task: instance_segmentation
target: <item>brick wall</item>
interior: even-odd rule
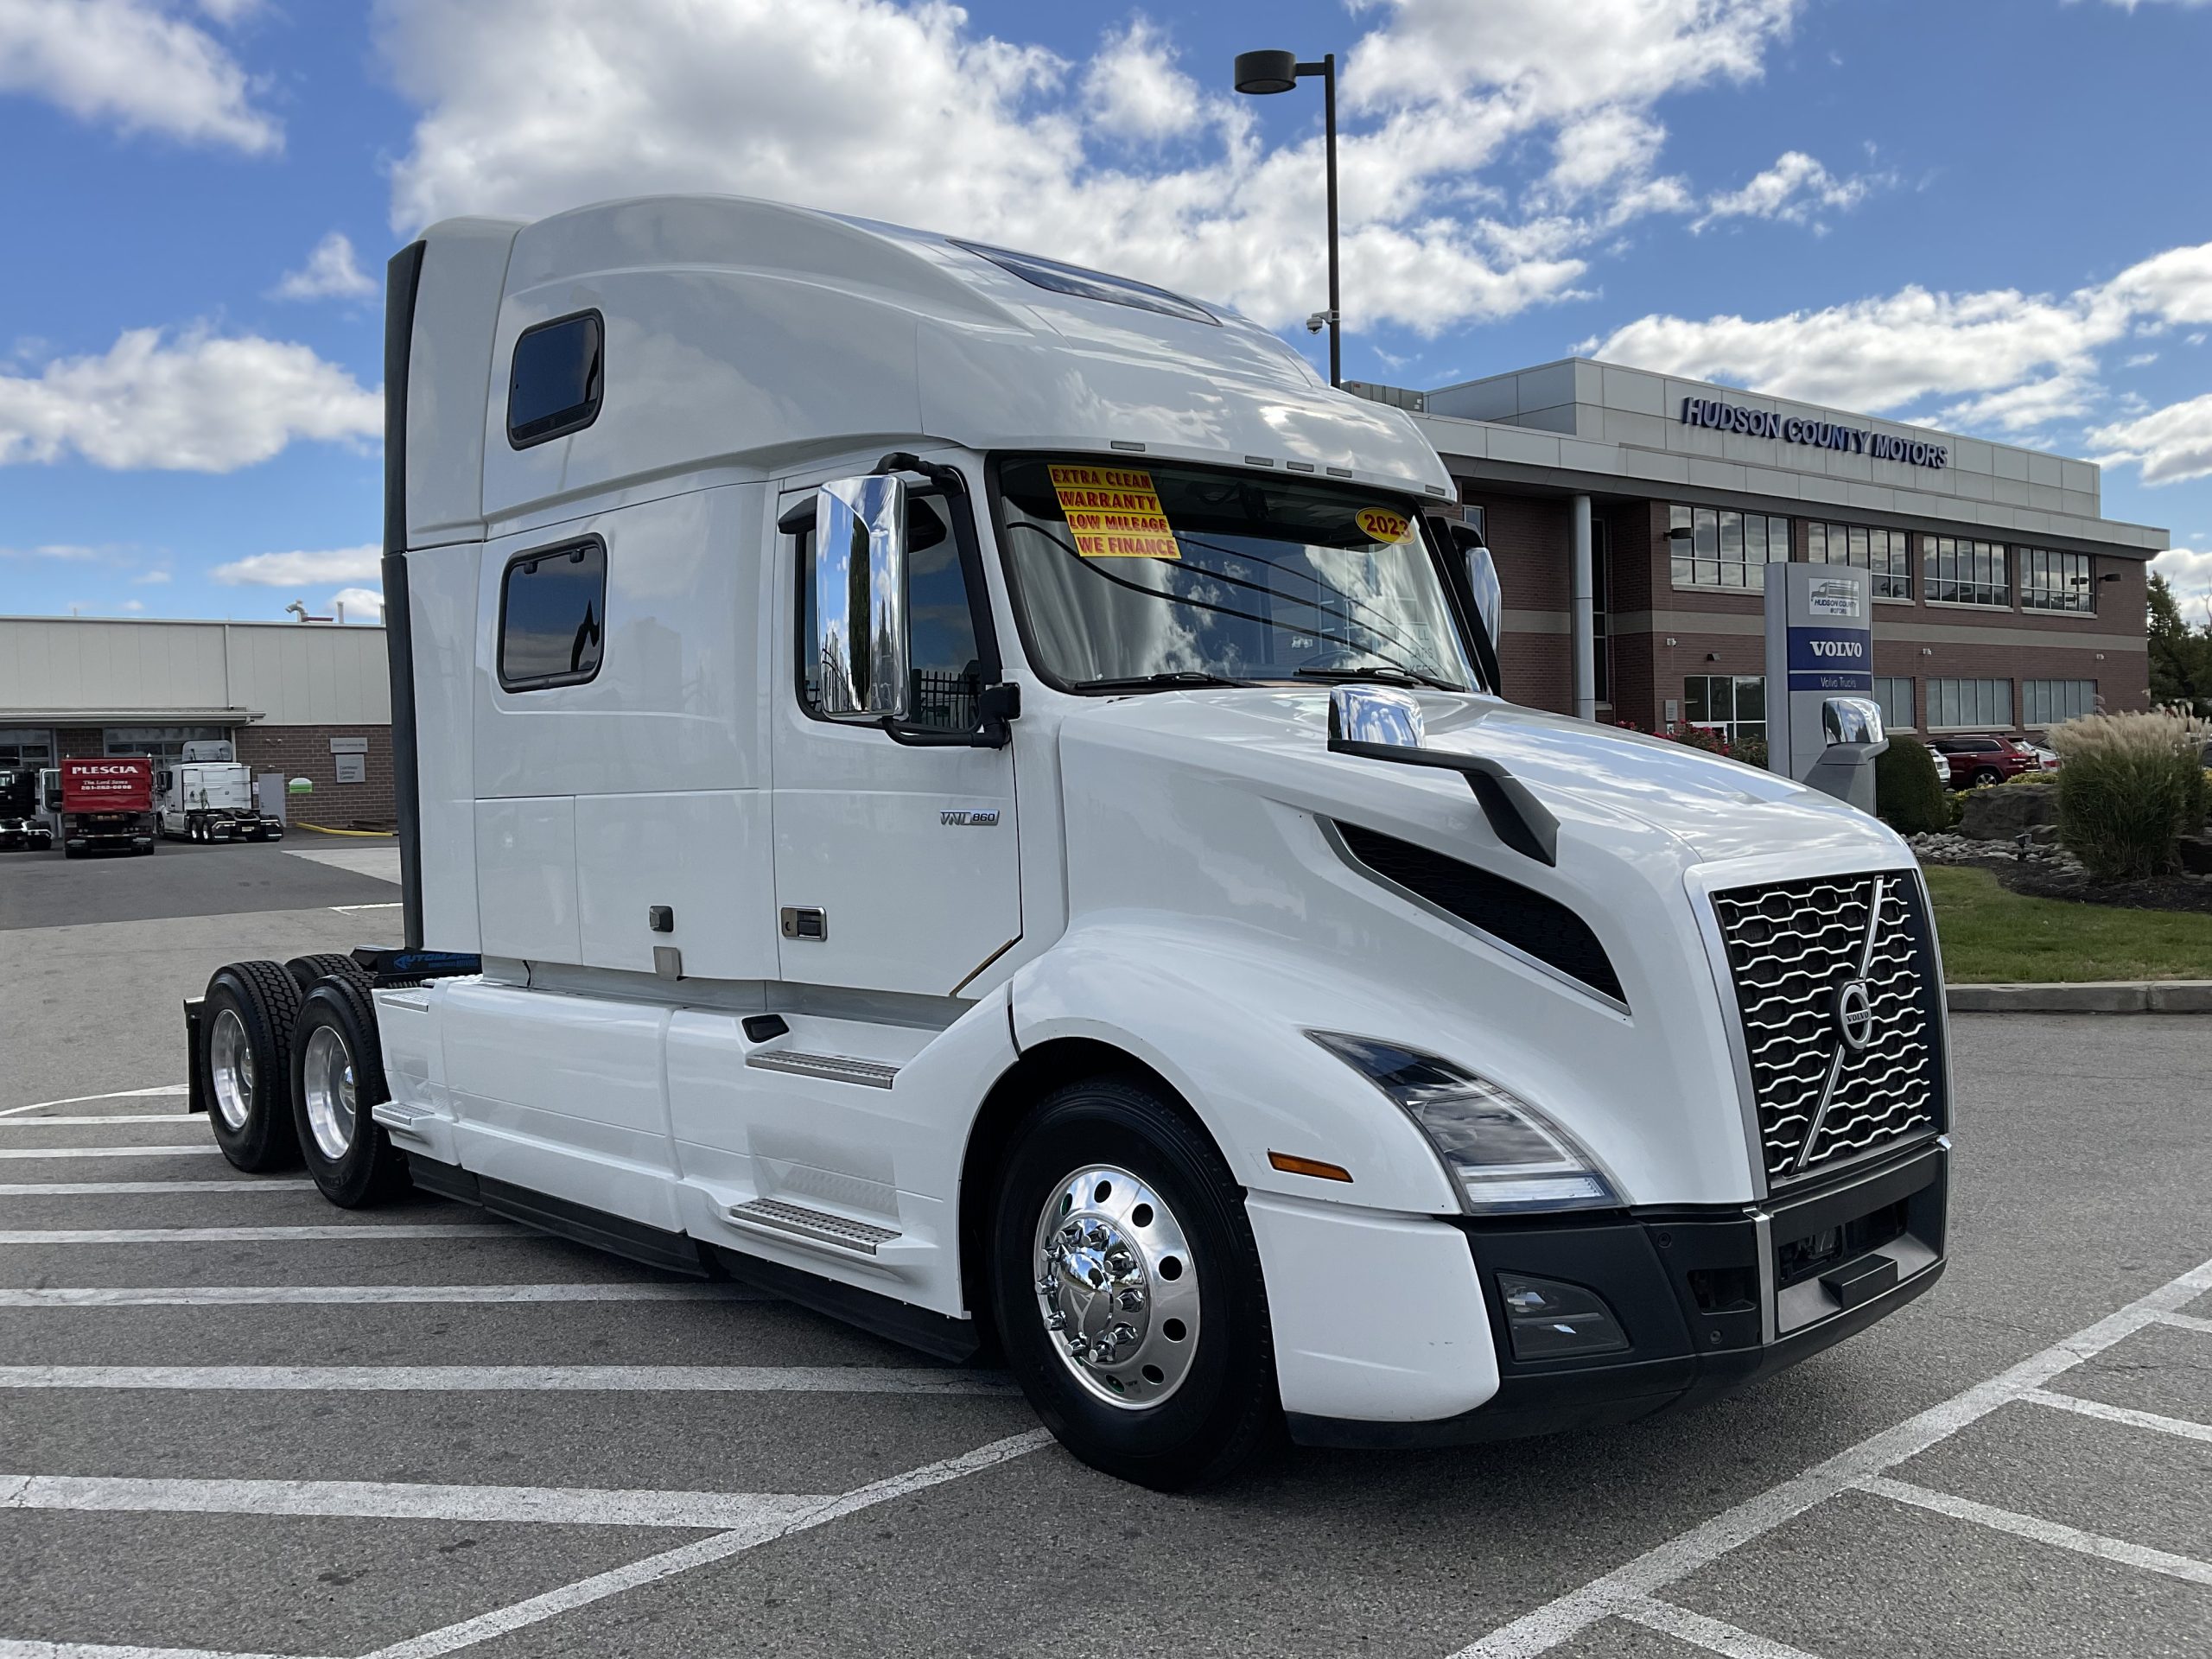
[[[1493,495],[1463,488],[1463,500],[1484,507],[1484,534],[1497,569],[1509,619],[1515,611],[1567,612],[1571,603],[1571,524],[1565,499]],[[1516,703],[1564,713],[1573,713],[1573,690],[1568,636],[1561,632],[1522,631],[1509,625],[1499,647],[1504,695]]]
[[[287,779],[303,777],[314,782],[312,795],[288,797],[288,818],[337,829],[391,829],[396,822],[391,739],[389,726],[250,726],[238,728],[233,734],[238,758],[257,776],[265,772],[282,772]],[[330,741],[333,737],[367,739],[365,783],[339,784]]]

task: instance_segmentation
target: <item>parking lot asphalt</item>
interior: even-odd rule
[[[1099,1477],[1056,1448],[995,1373],[944,1366],[753,1292],[690,1285],[427,1198],[353,1214],[327,1207],[299,1176],[240,1176],[172,1093],[67,1099],[181,1084],[177,1003],[221,960],[389,940],[397,911],[351,910],[336,886],[292,909],[19,927],[0,937],[0,1659],[204,1659],[215,1655],[471,1656],[1270,1653],[1668,1659],[1866,1656],[2205,1656],[2212,1645],[2212,1025],[2194,1018],[1961,1016],[1954,1023],[1958,1091],[1953,1266],[1936,1289],[1892,1319],[1794,1370],[1703,1409],[1621,1429],[1432,1453],[1294,1452],[1226,1490],[1166,1497]],[[26,1000],[29,965],[57,980],[52,1001]]]

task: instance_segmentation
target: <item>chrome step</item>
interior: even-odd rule
[[[871,1255],[877,1254],[880,1247],[901,1236],[895,1230],[812,1210],[776,1198],[760,1198],[729,1207],[725,1215],[732,1224],[782,1234],[846,1251]]]
[[[817,1054],[786,1050],[755,1049],[746,1057],[747,1066],[779,1071],[886,1090],[892,1088],[899,1071],[897,1066],[855,1058]]]

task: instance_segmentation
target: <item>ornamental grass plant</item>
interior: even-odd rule
[[[2187,714],[2163,711],[2089,715],[2052,728],[2049,739],[2063,763],[2058,772],[2060,841],[2093,874],[2107,880],[2140,879],[2166,874],[2177,867],[2177,837],[2202,827],[2208,803],[2201,759],[2212,724]]]

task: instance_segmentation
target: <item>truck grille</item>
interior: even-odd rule
[[[1778,1182],[1938,1128],[1942,1115],[1941,1035],[1935,1004],[1939,988],[1917,883],[1908,873],[1891,872],[1787,881],[1718,892],[1713,900],[1737,995],[1766,1173]]]

